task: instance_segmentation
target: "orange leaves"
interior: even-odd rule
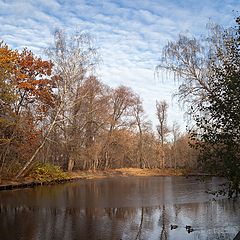
[[[40,130],[36,128],[35,117],[30,113],[26,113],[19,117],[15,130],[15,136],[16,136],[12,144],[13,144],[17,153],[19,158],[22,160],[28,159],[35,150],[39,144],[41,140],[41,132]]]
[[[41,58],[37,57],[30,51],[26,49],[22,51],[12,50],[6,45],[0,42],[0,108],[1,112],[0,121],[0,147],[0,158],[4,158],[3,162],[24,162],[32,156],[41,143],[44,135],[48,127],[49,122],[51,121],[50,108],[54,107],[55,99],[53,92],[53,84],[56,84],[58,80],[58,76],[52,76],[52,62],[43,60]]]
[[[6,45],[1,42],[0,45],[0,66],[1,68],[9,66],[17,60],[18,54],[17,52],[9,49],[7,45]]]
[[[35,88],[31,83],[27,82],[21,82],[18,86],[21,90],[21,88],[27,91],[32,90],[36,89]]]
[[[34,56],[33,53],[25,48],[22,52],[23,53],[19,54],[18,62],[20,73],[24,73],[27,74],[28,78],[34,78],[38,77],[40,78],[46,76],[50,76],[51,74],[53,64],[49,61],[41,60],[43,59]]]
[[[53,105],[53,98],[52,87],[53,83],[51,73],[52,75],[52,62],[43,60],[40,58],[35,56],[32,52],[25,48],[22,52],[12,50],[6,45],[0,42],[0,78],[2,82],[1,86],[4,86],[5,88],[12,89],[12,94],[16,96],[16,105],[15,109],[23,110],[33,104],[38,107],[38,106],[45,105],[49,107]],[[44,109],[44,114],[46,111]]]
[[[11,76],[12,72],[13,74],[15,64],[18,56],[16,51],[9,50],[7,46],[2,43],[0,43],[0,86],[2,90],[6,92],[10,92],[10,90],[6,82]],[[0,94],[1,99],[6,97],[2,95],[4,94]]]
[[[48,114],[50,109],[54,104],[54,97],[52,91],[52,87],[53,83],[51,74],[53,64],[49,61],[42,60],[41,58],[37,57],[29,50],[25,49],[21,52],[12,50],[6,45],[0,42],[0,108],[2,111],[2,116],[0,116],[0,121],[2,121],[0,125],[0,139],[5,139],[12,150],[12,153],[16,152],[15,158],[24,159],[30,156],[38,146],[41,140],[42,135],[42,131],[44,131],[45,124],[44,120]],[[6,140],[11,139],[11,142]],[[4,121],[5,118],[8,122]]]

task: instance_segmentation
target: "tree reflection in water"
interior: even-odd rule
[[[141,218],[138,231],[136,236],[135,240],[140,239],[143,225],[144,210],[144,208],[141,208]]]
[[[7,240],[17,239],[28,240],[86,240],[156,240],[182,240],[202,240],[233,239],[239,230],[240,214],[240,200],[219,199],[215,201],[209,201],[208,195],[205,195],[205,190],[213,183],[212,179],[204,183],[200,183],[182,178],[122,178],[105,180],[82,182],[56,186],[5,192],[0,192],[0,239]],[[194,229],[193,233],[188,234],[185,228],[186,225],[191,225]],[[170,230],[170,224],[178,225],[177,229]]]
[[[232,239],[235,233],[231,234],[230,228],[235,228],[235,232],[239,230],[238,222],[238,217],[240,213],[238,208],[236,215],[222,215],[226,222],[224,226],[220,221],[218,226],[215,221],[221,217],[217,215],[211,217],[206,215],[204,216],[206,221],[195,222],[195,230],[192,234],[187,234],[184,224],[188,223],[190,218],[200,216],[199,213],[205,211],[205,214],[209,211],[209,207],[214,212],[214,206],[209,202],[206,207],[204,204],[183,205],[177,209],[178,213],[177,217],[173,217],[176,210],[174,206],[170,206],[133,208],[88,208],[84,209],[72,208],[59,209],[55,208],[44,208],[22,206],[18,207],[0,206],[0,222],[1,226],[0,231],[1,239],[7,240],[10,239],[19,239],[19,233],[21,233],[22,239],[30,240],[35,239],[62,239],[66,240],[77,239],[81,236],[81,240],[88,239],[134,239],[138,240],[149,239],[158,239],[162,240],[173,239],[180,239],[176,237],[178,236],[182,239],[226,239]],[[179,227],[175,230],[170,230],[170,220],[179,223]],[[230,205],[222,202],[217,205],[218,209],[222,207],[229,209]],[[227,220],[233,219],[233,226],[228,226]],[[209,230],[205,230],[208,223]],[[201,227],[198,223],[202,223]],[[13,231],[8,229],[15,229]]]
[[[160,238],[160,240],[167,240],[168,238],[168,230],[167,217],[165,205],[163,205],[162,210],[162,220],[161,218],[162,224],[162,228]]]

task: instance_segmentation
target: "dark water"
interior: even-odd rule
[[[214,177],[203,182],[181,177],[130,177],[128,178],[117,178],[81,181],[60,185],[39,187],[30,189],[0,192],[0,240],[7,240],[82,240],[127,239],[131,240],[138,239],[174,239],[178,240],[197,239],[233,239],[240,229],[240,200],[229,200],[225,198],[220,198],[213,200],[211,195],[204,192],[217,186],[223,181]],[[194,231],[189,234],[185,228],[185,224],[193,226]],[[177,224],[178,228],[174,230],[169,229],[171,224]]]

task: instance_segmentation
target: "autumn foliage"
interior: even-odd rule
[[[41,136],[44,129],[44,118],[46,118],[50,108],[54,107],[54,96],[52,92],[52,79],[51,81],[52,62],[44,61],[41,58],[35,57],[31,51],[25,49],[21,52],[15,50],[11,50],[8,46],[1,42],[0,49],[0,84],[1,88],[0,95],[0,126],[1,166],[1,171],[5,170],[5,173],[15,168],[12,165],[16,166],[16,169],[25,161],[30,157],[41,140]]]
[[[28,48],[21,51],[11,49],[2,42],[0,46],[0,172],[2,177],[13,176],[19,177],[30,173],[29,169],[35,169],[35,175],[41,175],[39,171],[49,171],[48,167],[46,169],[38,166],[47,166],[57,165],[65,170],[91,170],[127,167],[158,168],[162,159],[162,153],[164,147],[164,167],[181,167],[187,165],[188,160],[185,154],[180,155],[172,154],[180,148],[187,149],[185,141],[185,147],[181,147],[182,141],[178,141],[182,136],[175,140],[174,147],[165,140],[160,141],[159,137],[153,130],[151,124],[146,118],[140,97],[129,88],[125,86],[112,88],[100,81],[93,73],[93,69],[96,64],[96,52],[89,39],[84,34],[76,38],[71,38],[71,43],[62,32],[57,31],[55,35],[55,45],[47,52],[51,61],[46,61],[36,56]],[[36,162],[41,165],[34,166]],[[51,167],[54,172],[56,169]]]

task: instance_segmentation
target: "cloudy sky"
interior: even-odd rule
[[[89,32],[94,38],[102,59],[102,63],[98,71],[101,80],[111,86],[115,87],[121,84],[127,85],[140,95],[144,103],[145,110],[153,124],[156,125],[155,108],[155,100],[166,100],[169,105],[169,126],[176,120],[184,131],[186,124],[183,120],[183,113],[177,103],[177,99],[172,101],[172,95],[177,89],[177,84],[169,79],[163,81],[153,76],[161,54],[161,50],[168,40],[175,40],[179,33],[190,33],[196,36],[204,33],[206,23],[210,20],[225,26],[233,25],[237,10],[240,10],[240,0],[121,0],[14,0],[0,0],[0,40],[2,40],[13,48],[21,49],[27,47],[42,56],[44,49],[51,45],[53,32],[57,28],[62,28],[68,33],[78,29]]]

